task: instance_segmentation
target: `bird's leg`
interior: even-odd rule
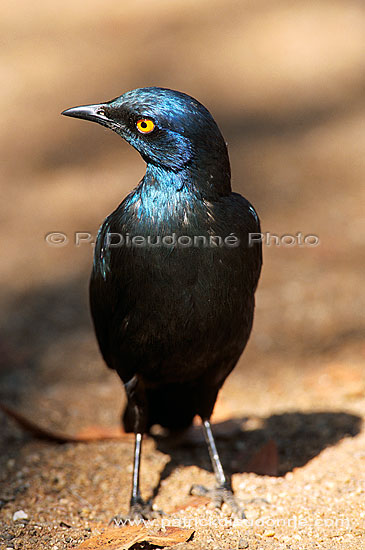
[[[141,498],[139,481],[140,475],[140,465],[142,445],[143,434],[146,428],[146,406],[144,389],[135,375],[125,386],[128,399],[128,406],[132,410],[134,421],[135,444],[134,451],[132,486],[129,514],[126,516],[117,515],[112,518],[111,523],[121,526],[128,522],[128,520],[147,520],[157,517],[159,513],[152,510],[152,505],[150,501],[146,502]]]
[[[224,502],[230,507],[235,516],[241,519],[245,519],[245,515],[243,509],[238,504],[233,494],[233,493],[230,481],[226,478],[215,443],[209,419],[202,419],[203,431],[208,448],[214,473],[217,481],[217,486],[212,489],[208,489],[200,485],[193,485],[190,490],[190,494],[201,496],[206,496],[212,499],[213,504],[216,508],[220,508]]]
[[[142,444],[143,434],[141,433],[136,433],[135,437],[134,458],[133,465],[132,490],[130,502],[130,507],[132,508],[136,505],[141,502],[140,487],[139,481],[140,471],[140,464]]]

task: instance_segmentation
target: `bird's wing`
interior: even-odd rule
[[[110,242],[115,242],[118,233],[126,234],[122,225],[117,233],[114,229],[111,214],[104,222],[100,228],[95,245],[94,260],[89,289],[90,307],[96,335],[102,355],[106,363],[110,368],[114,368],[113,361],[113,350],[111,345],[114,335],[114,331],[123,326],[123,320],[127,318],[131,304],[125,299],[127,292],[128,281],[125,266],[129,264],[127,258],[123,259],[124,248],[120,248],[121,263],[118,270],[112,264],[113,253],[114,249],[109,246]],[[120,320],[116,326],[115,319],[116,314]],[[116,237],[110,241],[112,233]]]

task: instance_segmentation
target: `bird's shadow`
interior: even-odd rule
[[[269,448],[264,445],[274,441],[274,450],[277,462],[276,472],[269,472],[262,471],[262,475],[270,475],[283,476],[296,468],[302,467],[328,447],[335,445],[347,437],[354,437],[361,431],[361,417],[344,412],[315,412],[311,413],[291,412],[280,414],[275,414],[265,419],[240,417],[213,424],[213,430],[225,472],[230,476],[236,473],[253,472],[258,473],[254,468],[252,458],[258,455],[261,449]],[[159,481],[154,489],[152,498],[156,497],[164,480],[180,465],[188,466],[195,465],[205,470],[212,471],[208,453],[201,428],[195,425],[190,432],[174,437],[159,434],[154,436],[158,450],[169,455],[170,459],[161,473]]]

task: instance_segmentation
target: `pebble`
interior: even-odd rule
[[[245,549],[249,548],[249,544],[247,540],[242,538],[239,541],[238,548],[241,550],[241,549]]]
[[[22,510],[17,510],[13,515],[13,521],[23,520],[27,520],[28,518],[28,517],[27,513]]]

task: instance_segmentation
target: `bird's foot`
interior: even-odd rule
[[[236,499],[231,488],[228,484],[225,484],[209,489],[201,485],[193,485],[190,490],[190,495],[199,496],[204,496],[211,499],[212,503],[215,508],[221,508],[225,502],[230,508],[235,518],[242,519],[246,519],[246,517],[243,508],[238,504]]]
[[[141,498],[137,501],[132,503],[131,504],[129,511],[127,515],[117,515],[112,518],[109,525],[113,524],[118,527],[123,527],[123,526],[136,524],[136,522],[152,521],[160,517],[164,513],[160,510],[153,510],[151,501],[144,502]]]

